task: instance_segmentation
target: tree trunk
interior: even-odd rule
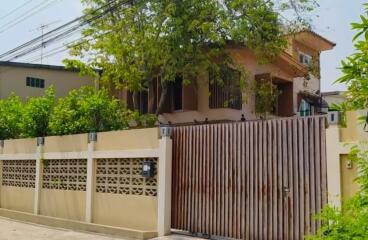
[[[162,113],[167,96],[168,91],[168,87],[167,83],[163,82],[161,82],[161,87],[162,87],[160,99],[158,106],[157,105],[156,115],[160,115]]]
[[[154,79],[150,79],[148,83],[148,113],[152,114],[155,113],[155,109],[156,95],[154,90],[155,86],[155,82]]]
[[[136,111],[140,112],[139,101],[139,96],[138,91],[133,91],[132,98],[133,106],[134,110],[138,110]]]

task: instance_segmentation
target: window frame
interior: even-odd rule
[[[223,108],[227,109],[242,110],[243,104],[243,93],[241,89],[241,83],[240,85],[241,77],[241,72],[229,66],[227,66],[220,70],[220,78],[222,79],[222,83],[212,81],[213,75],[210,70],[208,73],[209,80],[208,89],[210,94],[209,97],[209,109],[219,109]],[[230,82],[231,80],[230,78],[226,78],[226,71],[231,71],[231,74],[237,74],[239,78],[233,81],[235,82]],[[237,83],[234,81],[238,81]]]
[[[299,63],[304,64],[302,65],[308,66],[308,67],[312,65],[313,58],[312,57],[312,56],[303,52],[299,52],[298,54],[299,58],[298,61],[299,59]]]
[[[44,89],[45,87],[45,79],[38,78],[32,77],[26,77],[26,87],[30,87],[35,88]]]

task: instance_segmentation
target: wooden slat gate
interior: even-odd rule
[[[315,232],[321,224],[312,217],[327,203],[327,184],[325,140],[325,117],[319,117],[278,119],[274,120],[175,127],[173,131],[173,145],[172,228],[197,233],[228,238],[245,239],[303,239],[304,235]]]

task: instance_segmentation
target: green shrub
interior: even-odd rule
[[[103,89],[96,92],[92,87],[83,87],[80,89],[72,90],[66,97],[58,100],[54,109],[49,126],[49,130],[50,134],[57,135],[74,134],[81,133],[107,131],[123,129],[127,129],[129,126],[129,122],[137,117],[136,113],[123,108],[118,100],[110,97],[109,96],[107,91]]]
[[[34,97],[27,99],[27,100],[24,106],[23,117],[22,122],[23,126],[21,135],[24,137],[42,137],[46,136],[50,119],[52,115],[55,102],[55,90],[52,86],[45,91],[44,96],[40,97]]]
[[[153,127],[157,121],[157,116],[148,114],[140,116],[138,112],[126,109],[118,100],[109,96],[108,91],[104,89],[96,91],[91,87],[84,87],[70,91],[68,95],[63,98],[55,99],[55,89],[52,86],[45,91],[44,96],[28,98],[24,104],[18,97],[13,94],[8,98],[0,101],[0,139],[10,139],[22,137],[41,137],[51,135],[62,135],[127,129],[131,125],[137,127]]]
[[[23,104],[18,96],[12,95],[6,99],[0,101],[0,139],[10,139],[17,138],[21,135],[22,129],[21,121],[23,114]]]

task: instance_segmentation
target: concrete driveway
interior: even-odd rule
[[[77,232],[63,229],[51,228],[44,226],[19,222],[4,218],[0,218],[0,240],[117,240],[123,238],[119,238],[88,233]]]

